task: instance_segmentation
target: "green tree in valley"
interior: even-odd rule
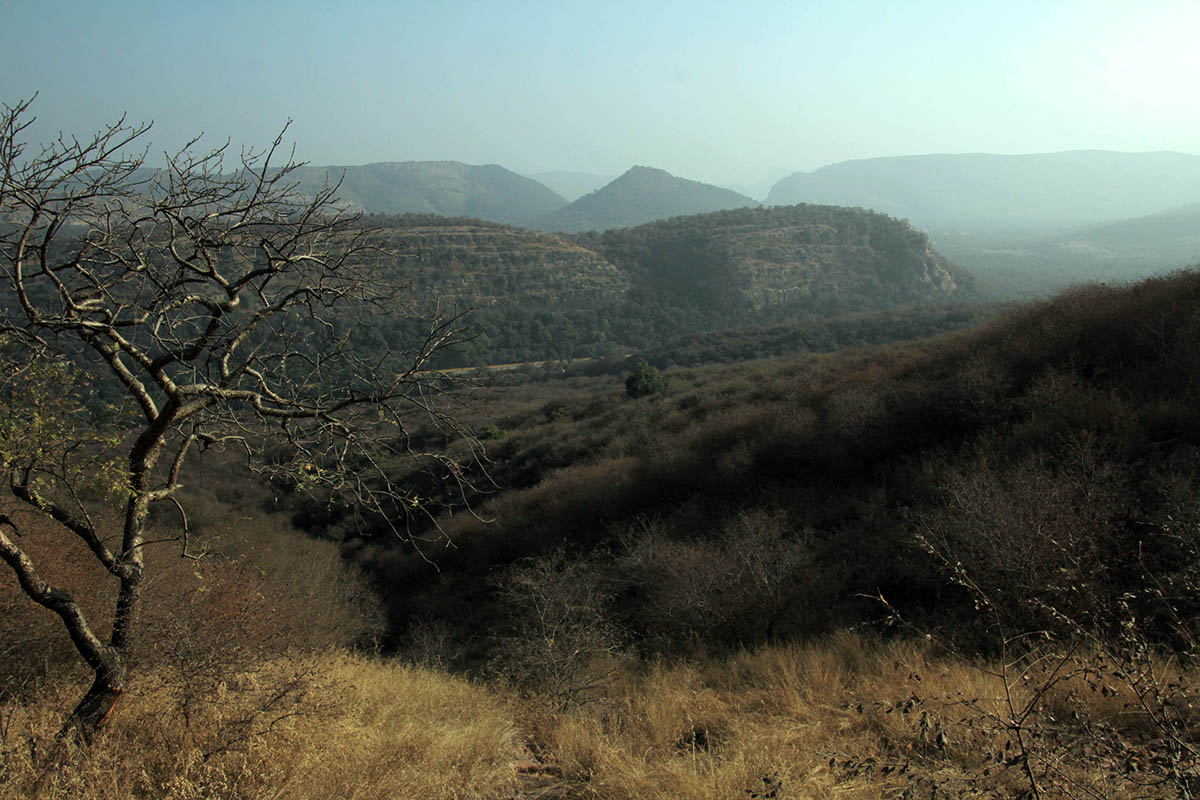
[[[627,397],[637,398],[663,392],[667,387],[667,379],[654,367],[645,361],[640,361],[634,367],[631,373],[626,379],[625,385]]]

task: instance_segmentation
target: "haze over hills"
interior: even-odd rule
[[[747,196],[711,185],[676,177],[662,170],[643,166],[635,166],[618,178],[595,192],[582,196],[571,204],[533,220],[532,227],[544,230],[572,232],[628,227],[675,216],[754,206],[759,204]]]
[[[989,293],[1015,297],[1043,295],[1071,284],[1087,281],[1125,281],[1200,263],[1200,204],[1193,204],[1154,214],[1082,227],[1046,235],[965,235],[943,234],[935,238],[939,251],[990,283]]]
[[[1169,265],[1200,262],[1200,202],[1158,213],[1096,225],[1058,235],[1046,240],[1045,245],[1081,256],[1088,256],[1103,260],[1126,259]]]
[[[770,190],[770,204],[810,201],[873,209],[912,221],[944,255],[981,278],[980,289],[997,298],[1032,297],[1086,280],[1126,280],[1198,261],[1193,213],[1186,208],[1200,199],[1200,157],[1172,152],[1138,153],[1071,151],[1059,153],[1013,156],[986,154],[908,156],[847,161],[783,178]],[[303,167],[297,172],[303,191],[311,192],[328,180],[343,178],[340,194],[350,206],[381,214],[415,213],[480,219],[547,231],[578,232],[635,226],[660,219],[757,205],[751,197],[731,190],[673,176],[662,170],[640,166],[570,203],[552,189],[497,165],[473,166],[451,161],[387,162],[354,167]],[[598,174],[562,171],[536,175],[572,195],[603,180]]]
[[[567,200],[572,202],[584,195],[597,190],[614,180],[616,176],[573,171],[549,171],[532,174],[528,176],[548,187]]]
[[[772,188],[782,179],[798,171],[797,170],[778,167],[771,167],[765,171],[760,179],[752,181],[727,183],[719,184],[723,187],[750,197],[761,203],[765,202]]]
[[[778,182],[768,195],[768,204],[777,205],[805,202],[867,207],[909,220],[932,234],[951,232],[1045,231],[1145,215],[1200,201],[1200,156],[1171,152],[1126,153],[1090,150],[1026,155],[967,154],[955,155],[924,155],[853,160],[829,165],[808,173],[796,173]]]
[[[456,217],[470,217],[512,224],[521,224],[566,205],[566,200],[544,185],[494,164],[476,166],[453,161],[410,161],[406,162],[383,162],[359,166],[304,166],[295,172],[302,191],[315,191],[326,183],[342,182],[338,194],[342,200],[369,213],[430,213]]]

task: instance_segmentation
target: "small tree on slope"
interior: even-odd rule
[[[667,379],[654,367],[645,361],[640,361],[633,368],[630,375],[625,379],[626,395],[631,398],[637,398],[647,396],[665,391],[667,386]]]

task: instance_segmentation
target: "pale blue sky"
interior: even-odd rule
[[[168,148],[203,130],[209,143],[264,144],[289,116],[298,157],[320,165],[434,159],[500,164],[523,173],[562,169],[617,175],[636,162],[716,184],[760,182],[770,168],[806,169],[850,158],[937,152],[1040,152],[1088,148],[1200,152],[1200,49],[1193,41],[1200,28],[1200,2],[1107,2],[1103,0],[976,2],[625,2],[310,2],[108,0],[95,2],[6,0],[0,50],[0,101],[10,103],[37,90],[38,138],[58,131],[89,132],[126,110],[132,119],[154,121],[154,146]]]

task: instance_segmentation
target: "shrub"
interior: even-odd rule
[[[582,702],[587,694],[601,688],[613,671],[613,664],[621,655],[622,631],[607,620],[607,612],[612,600],[596,570],[583,561],[570,561],[560,549],[538,559],[529,559],[509,568],[498,581],[500,593],[507,606],[508,630],[496,638],[499,648],[494,667],[522,688],[531,689],[563,707]]]
[[[666,378],[654,367],[644,360],[635,365],[631,373],[626,379],[625,385],[627,397],[637,398],[651,395],[665,391],[667,384]]]

